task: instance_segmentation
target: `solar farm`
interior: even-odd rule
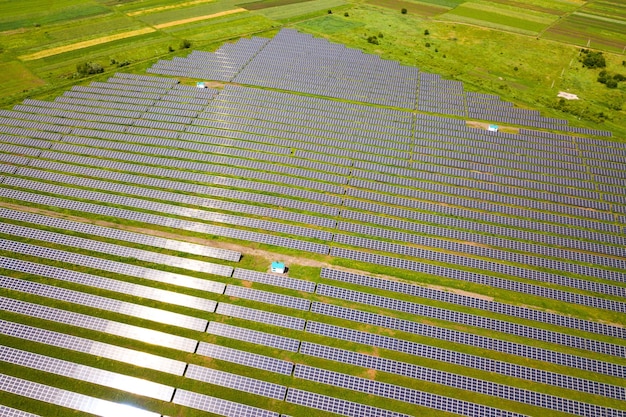
[[[73,87],[51,101],[27,99],[0,116],[0,416],[167,416],[357,417],[454,416],[482,417],[551,416],[620,417],[626,415],[626,237],[626,143],[617,141],[609,131],[578,127],[488,95],[464,90],[463,84],[288,28],[271,38],[243,38],[211,52],[193,51],[187,56],[157,62],[143,75],[119,72],[107,80]],[[503,125],[498,132],[469,126],[468,120]],[[286,260],[287,274],[268,272],[273,260]],[[196,88],[195,81],[211,81],[214,88]]]

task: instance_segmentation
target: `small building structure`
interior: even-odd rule
[[[488,127],[488,131],[494,132],[498,132],[499,128],[499,126],[494,124],[490,124]]]
[[[285,265],[283,262],[273,261],[271,265],[271,272],[274,273],[284,274],[286,269]]]
[[[206,84],[204,83],[206,82],[197,82],[196,85],[197,88],[207,88]]]

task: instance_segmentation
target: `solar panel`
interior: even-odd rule
[[[294,371],[294,377],[322,383],[337,387],[344,388],[402,401],[421,406],[460,414],[473,417],[482,417],[486,415],[508,417],[521,416],[521,414],[478,404],[433,394],[383,382],[358,377],[318,368],[297,364]],[[376,410],[376,415],[393,414]]]
[[[235,374],[189,364],[185,373],[185,377],[197,380],[258,395],[283,401],[286,394],[286,387],[252,378],[245,377]]]
[[[287,402],[334,413],[351,417],[409,417],[408,415],[350,401],[323,395],[298,389],[288,388],[286,400]]]
[[[254,330],[235,326],[213,321],[211,321],[208,326],[207,333],[233,339],[262,345],[288,351],[297,352],[299,347],[300,341],[296,339],[286,337]]]
[[[196,351],[196,354],[235,363],[267,371],[287,375],[291,375],[293,364],[287,361],[235,349],[213,344],[209,344],[204,342],[200,342]]]
[[[246,281],[256,282],[279,287],[288,288],[311,293],[315,291],[315,284],[314,282],[273,274],[238,268],[234,269],[233,278],[240,279]]]
[[[19,410],[2,405],[0,405],[0,415],[7,417],[39,417],[39,415]]]
[[[481,393],[552,408],[569,400],[519,388],[461,375],[380,357],[355,352],[348,350],[307,342],[302,342],[300,353],[325,359],[390,373]],[[563,376],[558,382],[560,386],[570,389],[618,399],[626,398],[626,389],[613,385],[572,377]],[[547,384],[553,382],[546,380]]]
[[[0,333],[30,341],[59,347],[71,350],[90,354],[142,367],[153,369],[164,372],[182,376],[187,363],[139,351],[74,336],[12,322],[0,320]]]
[[[20,242],[4,240],[0,242],[0,248],[13,252],[80,265],[87,267],[150,280],[197,289],[214,293],[223,293],[225,286],[224,284],[203,279],[195,278],[179,274],[153,269],[86,255],[54,249],[42,246],[32,245]]]
[[[275,326],[288,328],[296,330],[304,330],[305,320],[300,318],[270,312],[221,302],[217,305],[216,313],[232,317],[235,317],[256,322],[269,324]]]
[[[278,413],[242,404],[181,389],[177,389],[172,401],[173,403],[212,413],[229,417],[279,417]]]
[[[278,294],[273,292],[258,290],[240,286],[229,285],[226,288],[225,295],[233,297],[251,300],[300,310],[308,311],[310,307],[310,301],[302,298]]]
[[[179,293],[116,280],[56,267],[5,257],[0,257],[0,267],[11,270],[22,272],[75,283],[108,290],[120,293],[186,307],[194,308],[199,310],[211,312],[215,311],[217,303],[215,301]]]
[[[164,401],[169,401],[174,393],[174,388],[147,380],[129,376],[109,371],[78,364],[63,360],[0,345],[0,361],[6,362],[46,372],[96,384]]]
[[[60,218],[25,212],[4,208],[0,208],[0,217],[32,223],[40,225],[49,226],[65,230],[70,230],[87,234],[97,236],[167,249],[231,261],[238,262],[241,256],[239,252],[181,241],[143,234],[119,229],[115,229],[98,225],[72,221]]]
[[[499,313],[576,329],[581,329],[588,332],[607,335],[615,337],[626,338],[626,333],[619,327],[552,313],[492,301],[464,295],[451,293],[447,291],[433,289],[411,284],[370,276],[362,275],[326,268],[322,268],[320,275],[323,278],[347,282],[363,286],[382,289],[393,292],[412,295],[418,297],[432,299],[449,303],[457,304]],[[559,338],[575,340],[575,337],[559,333]],[[597,341],[589,341],[592,343]],[[482,319],[491,320],[486,318]]]
[[[82,328],[89,329],[132,339],[151,344],[189,352],[194,352],[198,343],[196,340],[149,329],[109,320],[36,304],[4,297],[0,297],[0,309],[28,316],[35,317],[54,322],[63,323]]]
[[[155,321],[159,323],[200,331],[204,331],[208,323],[206,320],[160,309],[145,306],[81,292],[23,280],[16,279],[4,276],[0,276],[0,286],[4,288],[77,304],[127,315],[133,317]]]
[[[121,415],[128,417],[160,417],[159,413],[152,412],[138,408],[128,404],[122,404],[93,397],[57,388],[11,376],[0,374],[0,390],[13,394],[58,405],[62,407],[68,408],[104,417],[117,417]]]

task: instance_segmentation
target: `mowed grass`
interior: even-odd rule
[[[0,74],[2,74],[3,82],[2,86],[4,94],[8,96],[45,85],[47,83],[38,77],[22,64],[16,61],[11,62],[0,63]]]
[[[47,25],[59,22],[73,20],[97,15],[110,12],[109,8],[95,3],[90,0],[58,0],[52,1],[46,0],[10,1],[4,1],[0,2],[0,32],[30,27],[37,25]]]
[[[234,3],[234,1],[214,1],[216,2],[203,3],[187,7],[181,7],[173,9],[169,9],[161,12],[151,13],[136,16],[135,18],[150,25],[160,25],[165,23],[200,17],[239,8]]]
[[[256,33],[261,31],[270,30],[275,26],[275,22],[263,16],[245,12],[234,14],[183,26],[179,26],[163,29],[167,32],[178,38],[188,39],[195,42],[203,42],[223,40],[238,36],[245,36]]]
[[[464,3],[443,15],[441,18],[467,23],[476,24],[480,26],[497,28],[525,34],[536,34],[543,30],[557,19],[555,15],[524,8],[520,9],[518,6],[499,3],[494,3],[486,1],[470,1]]]
[[[328,15],[314,20],[302,22],[297,26],[300,28],[306,27],[307,31],[315,34],[321,36],[324,34],[334,34],[346,30],[358,28],[364,26],[364,23],[349,18],[341,17],[334,15]]]
[[[50,27],[30,28],[23,33],[15,33],[4,36],[0,42],[5,47],[5,53],[0,56],[1,60],[14,58],[20,55],[25,55],[56,47],[68,45],[83,41],[145,28],[147,26],[123,15],[109,15],[107,16],[99,16],[92,19],[86,19],[74,22],[64,22]]]

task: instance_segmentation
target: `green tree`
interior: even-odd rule
[[[402,8],[401,11],[402,14],[407,14],[407,10],[406,8]]]
[[[598,52],[583,50],[584,56],[582,60],[583,66],[589,68],[602,68],[606,67],[606,61],[604,56],[602,52]]]

